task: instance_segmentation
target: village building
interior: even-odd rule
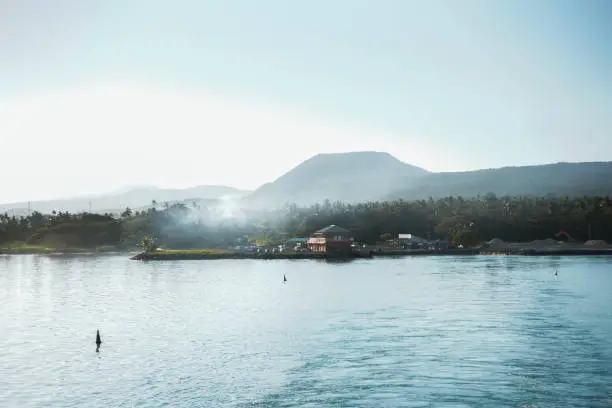
[[[403,234],[398,234],[398,238],[397,240],[400,245],[404,248],[412,248],[425,247],[429,242],[425,239],[409,233]]]
[[[417,236],[413,234],[398,234],[398,238],[397,240],[400,246],[405,249],[422,249],[420,248],[434,250],[446,249],[448,246],[448,242],[444,240],[430,240]]]
[[[354,241],[354,237],[351,231],[335,225],[330,225],[313,233],[307,242],[308,249],[313,252],[351,252]]]
[[[307,246],[307,242],[309,238],[296,237],[287,240],[281,245],[279,247],[280,250],[287,250],[302,251],[306,250]]]
[[[290,246],[292,247],[302,245],[306,245],[309,238],[305,237],[304,238],[300,237],[294,237],[296,238],[291,238],[285,241],[285,245],[289,247]]]

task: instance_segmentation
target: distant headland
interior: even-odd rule
[[[434,173],[403,163],[387,153],[371,152],[316,155],[275,180],[250,193],[222,186],[202,186],[189,191],[142,188],[135,193],[121,192],[106,201],[108,205],[116,205],[115,198],[132,202],[140,207],[127,206],[106,212],[95,211],[91,200],[86,210],[72,211],[60,207],[49,211],[38,211],[36,203],[29,203],[21,214],[0,211],[0,253],[66,253],[151,252],[158,248],[176,250],[200,250],[200,257],[290,257],[295,258],[336,256],[303,254],[320,251],[314,243],[309,249],[307,242],[317,231],[330,225],[336,225],[350,231],[354,251],[381,256],[388,254],[475,253],[540,254],[606,254],[612,234],[612,163],[569,163],[496,169],[457,173]],[[170,256],[157,253],[153,257]],[[402,190],[401,194],[389,193]]]
[[[259,211],[245,211],[227,218],[220,218],[215,206],[176,204],[158,204],[146,211],[136,211],[126,208],[121,215],[57,212],[46,214],[35,212],[28,216],[18,217],[0,214],[0,253],[33,253],[132,252],[138,249],[150,254],[140,256],[147,258],[177,258],[179,253],[165,252],[156,249],[192,250],[207,247],[208,251],[184,252],[181,257],[219,258],[232,257],[301,259],[333,256],[325,238],[334,245],[342,242],[344,231],[348,231],[352,250],[368,256],[436,254],[503,253],[528,255],[541,254],[573,255],[584,254],[608,254],[610,247],[607,242],[612,240],[612,200],[608,197],[499,197],[490,195],[468,199],[462,197],[409,201],[402,200],[348,204],[327,201],[308,207],[289,205],[277,210]],[[328,228],[331,238],[316,235]],[[315,252],[324,252],[328,255],[311,255]],[[334,226],[340,228],[334,234]]]

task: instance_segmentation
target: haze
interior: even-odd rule
[[[403,161],[435,172],[565,161],[609,160],[612,146],[612,3],[605,1],[411,1],[225,1],[79,1],[0,1],[0,172],[3,178],[1,203],[102,192],[130,185],[154,185],[166,187],[219,184],[252,190],[317,153],[365,150],[387,151]]]

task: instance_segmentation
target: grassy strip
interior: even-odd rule
[[[185,255],[214,255],[229,254],[237,252],[235,251],[226,250],[208,249],[201,249],[179,250],[174,250],[170,249],[166,250],[162,250],[152,251],[149,253],[168,255],[168,256]]]
[[[549,255],[571,256],[580,255],[612,255],[612,251],[608,250],[589,249],[565,251],[560,250],[550,251],[497,251],[493,252],[467,249],[451,249],[440,251],[418,250],[384,250],[378,251],[354,252],[347,254],[338,254],[319,252],[263,252],[243,252],[227,250],[202,249],[196,250],[160,250],[141,253],[130,259],[137,260],[154,260],[158,261],[171,260],[201,260],[224,259],[266,259],[270,260],[277,259],[347,259],[404,256],[432,256],[455,255],[536,255],[544,256]]]
[[[355,253],[345,254],[333,254],[318,252],[292,252],[290,251],[269,253],[261,252],[244,252],[224,250],[219,250],[204,249],[200,250],[163,250],[144,252],[135,256],[130,259],[137,260],[195,260],[218,259],[348,259],[368,257],[369,256]]]

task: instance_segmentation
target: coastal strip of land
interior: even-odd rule
[[[23,245],[8,247],[0,247],[0,255],[48,255],[125,254],[131,256],[131,260],[156,261],[183,260],[245,259],[277,260],[338,259],[344,260],[357,259],[368,259],[386,257],[413,256],[505,255],[528,256],[612,256],[612,245],[591,246],[582,244],[576,245],[561,244],[545,245],[535,245],[531,243],[506,243],[502,245],[498,244],[494,245],[482,246],[475,248],[452,248],[441,250],[415,249],[383,248],[360,249],[347,253],[296,251],[268,252],[226,250],[220,249],[169,250],[160,249],[135,253],[133,249],[129,249],[113,247],[83,248],[57,248],[42,246]]]
[[[274,252],[238,251],[201,249],[203,250],[158,250],[143,252],[131,258],[133,260],[159,261],[178,260],[202,260],[225,259],[266,259],[270,260],[279,259],[297,259],[348,259],[371,258],[370,252],[329,253],[327,252],[307,252],[303,251],[297,252],[292,251]]]
[[[338,259],[369,259],[383,257],[414,256],[449,256],[500,255],[533,256],[591,256],[612,255],[612,248],[586,248],[557,248],[497,249],[493,250],[489,248],[458,248],[442,250],[389,249],[379,249],[367,251],[355,251],[347,253],[315,252],[294,252],[290,251],[280,252],[258,252],[222,250],[158,250],[139,253],[130,259],[132,260],[155,261],[186,260],[240,259],[279,260],[283,259],[290,260],[325,259],[329,260]]]

